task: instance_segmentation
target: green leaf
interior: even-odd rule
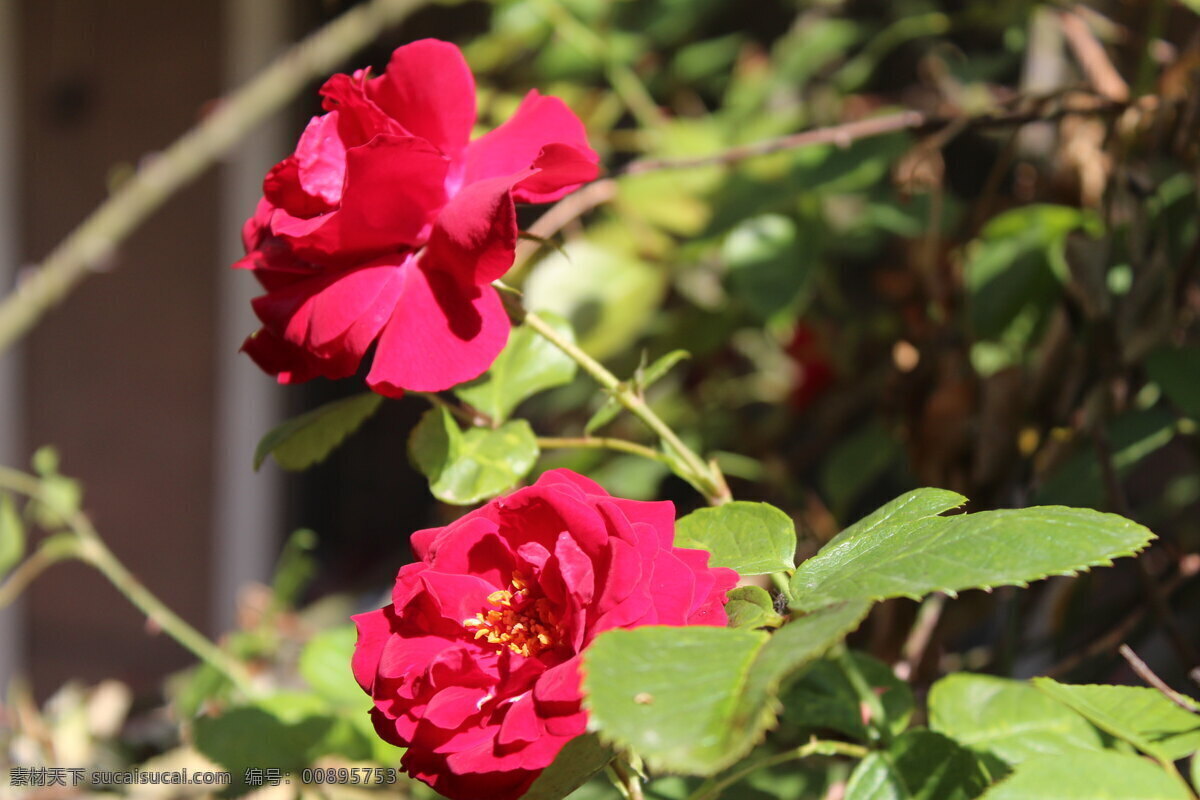
[[[700,509],[678,520],[676,527],[676,546],[708,550],[712,555],[710,566],[731,568],[743,575],[765,574],[793,568],[796,548],[795,522],[782,511],[766,503],[735,501],[717,507]]]
[[[314,554],[318,541],[317,534],[310,529],[301,528],[294,531],[287,539],[277,560],[272,585],[274,600],[278,606],[286,608],[295,608],[304,590],[318,571],[318,565]]]
[[[1194,800],[1185,785],[1152,762],[1136,756],[1107,751],[1103,752],[1075,752],[1029,759],[1018,765],[1011,776],[997,784],[982,796],[984,800]]]
[[[767,321],[784,311],[794,313],[799,310],[807,296],[810,280],[812,259],[805,256],[800,244],[796,224],[792,219],[776,214],[765,214],[744,220],[731,231],[723,246],[722,255],[729,268],[731,289],[760,320]]]
[[[968,800],[979,796],[990,783],[990,776],[975,755],[952,740],[935,732],[919,729],[906,732],[895,740],[885,753],[871,753],[857,765],[846,787],[845,800]]]
[[[952,594],[970,588],[987,588],[1011,584],[1021,585],[1052,575],[1070,575],[1094,566],[1111,564],[1111,559],[1137,553],[1155,537],[1148,529],[1116,515],[1055,506],[989,511],[946,517],[936,514],[962,501],[960,496],[940,490],[922,489],[901,496],[838,536],[798,568],[791,581],[792,607],[801,610],[815,609],[834,602],[856,599],[877,600],[892,597],[918,598],[935,590]]]
[[[372,391],[332,402],[288,420],[267,433],[258,444],[254,458],[254,468],[258,470],[270,454],[282,468],[293,471],[300,471],[322,461],[352,433],[377,411],[384,398]]]
[[[524,285],[526,307],[542,313],[555,312],[570,322],[580,347],[595,358],[604,359],[620,352],[633,342],[659,313],[660,301],[666,288],[667,272],[645,261],[631,231],[616,223],[589,227],[587,238],[566,242],[565,253],[550,253],[539,262]]]
[[[250,789],[244,783],[245,770],[252,767],[271,767],[294,772],[307,766],[326,751],[322,744],[335,725],[335,720],[323,711],[313,696],[290,692],[283,698],[289,708],[284,716],[274,704],[264,707],[257,705],[231,709],[216,717],[202,717],[194,722],[193,732],[195,748],[231,773],[233,782],[229,791],[236,796]]]
[[[990,676],[961,673],[945,677],[934,684],[928,699],[930,728],[951,737],[985,757],[997,773],[1000,765],[1015,765],[1035,757],[1084,751],[1098,751],[1105,747],[1097,730],[1078,714],[1042,693],[1026,682]]]
[[[414,465],[429,479],[431,491],[438,499],[451,504],[468,505],[499,494],[512,486],[531,470],[538,456],[536,437],[525,420],[513,420],[495,429],[473,428],[463,433],[448,411],[440,406],[426,411],[409,438],[409,455]]]
[[[758,586],[749,585],[732,589],[728,595],[728,602],[725,608],[730,628],[744,628],[777,627],[784,623],[784,618],[775,611],[772,598],[766,590]]]
[[[613,758],[612,749],[602,744],[595,734],[586,734],[572,739],[559,753],[552,764],[541,773],[527,792],[522,796],[522,800],[561,800],[585,783],[590,777],[604,768]]]
[[[354,650],[357,635],[355,625],[344,625],[317,633],[308,642],[301,653],[298,663],[298,672],[316,693],[334,705],[349,707],[361,712],[367,697],[354,678],[348,658]]]
[[[1192,419],[1200,420],[1200,348],[1164,348],[1151,353],[1146,362],[1146,367],[1150,378],[1157,383],[1170,400]]]
[[[651,386],[663,377],[678,363],[691,357],[689,351],[678,349],[661,356],[645,368],[639,367],[635,374],[635,384],[641,391]]]
[[[1194,755],[1191,760],[1191,780],[1194,790],[1200,793],[1200,755]]]
[[[585,425],[584,429],[585,435],[590,435],[616,418],[623,409],[623,406],[613,396],[609,396],[604,402],[589,419]]]
[[[3,492],[0,496],[0,578],[19,563],[24,555],[26,547],[25,527],[11,495]]]
[[[1143,687],[1104,685],[1065,685],[1048,678],[1034,678],[1033,686],[1084,716],[1097,727],[1163,762],[1172,762],[1188,756],[1200,749],[1200,715],[1190,713],[1177,706],[1155,689]]]
[[[777,698],[783,682],[857,627],[870,606],[864,603],[850,603],[796,619],[771,636],[759,631],[701,626],[679,627],[650,626],[629,630],[613,630],[600,635],[584,653],[584,691],[592,728],[605,740],[640,755],[652,768],[709,776],[740,760],[761,738],[766,729],[774,724],[779,705]]]
[[[871,737],[864,721],[859,692],[836,660],[826,659],[814,663],[797,681],[784,698],[784,719],[798,726],[811,730],[832,729],[863,742]],[[851,652],[846,656],[852,660],[872,691],[879,696],[886,717],[879,726],[898,736],[908,726],[914,707],[913,693],[908,684],[896,677],[888,666],[864,653]]]
[[[453,391],[459,398],[498,422],[504,422],[523,400],[541,391],[568,383],[574,378],[578,366],[571,358],[530,328],[520,326],[513,329],[508,342],[486,373],[471,382],[459,386]],[[546,312],[542,315],[557,334],[574,343],[574,335],[570,325],[556,314]]]

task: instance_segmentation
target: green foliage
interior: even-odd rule
[[[780,687],[788,678],[854,629],[867,611],[866,603],[850,603],[811,614],[789,623],[773,635],[742,629],[698,627],[651,627],[610,631],[597,638],[584,654],[584,690],[592,727],[604,740],[637,753],[653,768],[710,776],[745,756],[776,718]]]
[[[43,446],[33,454],[31,462],[34,470],[40,478],[39,493],[31,501],[26,509],[38,526],[47,531],[53,531],[66,526],[67,520],[78,512],[82,503],[83,489],[79,481],[61,475],[59,471],[59,458],[56,450],[49,446]]]
[[[26,546],[25,539],[25,527],[11,494],[4,492],[0,494],[0,580],[11,569],[18,564],[24,555]]]
[[[233,782],[227,794],[237,797],[252,789],[244,780],[247,768],[268,766],[287,772],[298,772],[321,756],[335,754],[354,760],[395,757],[396,749],[380,743],[369,725],[369,719],[361,708],[349,713],[339,711],[314,694],[283,690],[252,704],[229,709],[217,716],[196,719],[193,731],[196,748],[232,774]]]
[[[710,566],[728,567],[744,575],[764,574],[793,568],[796,545],[795,527],[792,519],[778,509],[765,503],[734,501],[717,507],[700,509],[678,520],[676,526],[676,546],[706,550],[711,553]]]
[[[1146,362],[1146,368],[1151,379],[1157,383],[1172,402],[1184,413],[1193,419],[1200,419],[1200,348],[1163,348],[1151,353]]]
[[[298,672],[316,693],[331,703],[352,708],[364,707],[367,697],[355,681],[345,654],[353,651],[357,637],[355,625],[345,625],[318,632],[307,643],[299,658]]]
[[[409,456],[415,466],[429,479],[431,493],[444,502],[459,505],[468,505],[496,495],[510,488],[531,470],[539,454],[536,438],[526,420],[510,421],[494,429],[472,428],[463,433],[446,408],[438,406],[426,412],[411,433],[409,441]]]
[[[613,757],[612,750],[601,743],[596,734],[585,734],[570,741],[523,796],[523,800],[559,800],[569,795],[610,762]]]
[[[647,366],[644,351],[642,362],[635,371],[631,384],[635,392],[641,394],[652,385],[667,374],[671,368],[681,361],[690,357],[690,353],[684,350],[673,350],[660,357]],[[585,434],[589,435],[615,419],[624,408],[614,396],[610,395],[585,424]]]
[[[1181,709],[1154,688],[1101,685],[1065,685],[1048,678],[1037,678],[1032,682],[1035,687],[1082,715],[1098,728],[1164,763],[1168,763],[1190,756],[1200,749],[1200,716]]]
[[[254,469],[259,469],[268,456],[272,456],[281,467],[288,470],[299,471],[321,462],[351,434],[376,412],[383,402],[383,397],[371,391],[332,402],[288,420],[267,433],[258,444],[254,458]]]
[[[985,588],[1025,582],[1111,564],[1111,559],[1136,554],[1154,538],[1149,530],[1119,516],[1087,510],[1048,506],[1016,510],[999,510],[945,517],[937,514],[965,503],[965,498],[944,490],[922,489],[903,495],[837,536],[815,556],[799,566],[791,581],[792,607],[807,611],[834,602],[856,599],[878,600],[890,597],[920,597],[935,590],[952,594],[970,588]]]
[[[845,800],[967,800],[980,796],[990,781],[988,772],[975,755],[952,740],[936,732],[925,730],[911,730],[898,737],[886,751],[872,753],[862,760],[855,769],[846,788]]]
[[[1135,756],[1112,752],[1097,753],[1073,752],[1029,759],[1018,765],[1011,776],[995,785],[981,797],[985,800],[1190,800],[1191,794],[1181,780],[1169,775],[1151,761]]]
[[[1103,749],[1104,745],[1098,731],[1078,714],[1025,682],[991,676],[964,674],[946,676],[934,684],[928,699],[930,728],[952,738],[986,758],[994,774],[1032,758]]]
[[[784,720],[808,730],[832,730],[863,742],[871,741],[872,737],[864,718],[861,694],[840,659],[824,659],[812,665],[796,682],[784,698]],[[863,653],[850,652],[846,656],[866,682],[868,690],[878,697],[885,716],[880,720],[869,720],[871,726],[883,726],[891,736],[898,736],[907,728],[914,709],[914,698],[911,688],[896,676],[887,665]]]
[[[744,628],[777,627],[786,620],[774,610],[774,601],[767,591],[757,586],[750,585],[735,588],[728,593],[729,600],[725,608],[730,628]]]
[[[521,326],[513,329],[506,346],[486,373],[475,380],[457,387],[454,391],[459,398],[498,423],[503,423],[523,400],[541,391],[568,383],[574,378],[577,368],[575,362],[551,343],[527,327]],[[574,342],[574,332],[566,321],[552,313],[545,313],[545,319],[558,334],[569,341]]]
[[[753,314],[763,321],[769,321],[784,311],[794,317],[803,303],[811,274],[811,262],[805,257],[798,238],[797,226],[793,220],[777,214],[765,214],[745,220],[730,232],[721,253],[729,269],[729,279],[733,294],[742,300]]]

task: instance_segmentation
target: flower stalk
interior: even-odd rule
[[[86,515],[79,510],[64,519],[68,530],[51,536],[0,585],[0,608],[11,603],[20,592],[49,566],[63,560],[75,558],[97,569],[112,585],[161,630],[198,658],[224,674],[238,689],[247,695],[256,694],[252,678],[244,664],[220,648],[168,607],[130,572],[109,549]],[[0,486],[25,495],[36,501],[45,501],[40,481],[35,477],[10,468],[0,467]]]
[[[713,465],[707,464],[690,448],[679,437],[649,406],[641,395],[576,345],[558,334],[552,326],[534,312],[524,312],[524,323],[571,358],[592,377],[623,406],[637,417],[659,437],[667,453],[666,458],[678,474],[705,496],[712,505],[719,505],[732,500],[728,487]]]

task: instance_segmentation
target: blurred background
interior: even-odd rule
[[[696,446],[717,456],[738,498],[770,500],[796,517],[807,554],[863,514],[913,486],[943,486],[969,495],[972,509],[1058,503],[1116,510],[1152,527],[1162,539],[1143,559],[1076,579],[1053,579],[1028,592],[973,593],[948,606],[911,671],[926,678],[964,667],[1013,677],[1048,672],[1080,681],[1128,678],[1114,646],[1126,640],[1176,683],[1199,664],[1200,380],[1197,197],[1200,19],[1190,2],[979,0],[500,0],[425,7],[344,66],[383,65],[395,45],[428,35],[459,42],[479,77],[481,127],[504,121],[529,86],[563,97],[585,121],[610,171],[641,157],[693,157],[791,133],[913,108],[939,124],[694,169],[629,175],[590,194],[560,231],[562,250],[525,243],[515,281],[533,306],[568,318],[582,346],[624,376],[678,347],[691,353],[648,390],[651,403]],[[85,489],[84,507],[119,557],[173,609],[211,635],[255,626],[289,532],[312,529],[283,552],[305,554],[294,606],[340,594],[340,614],[371,605],[407,557],[407,534],[462,512],[436,502],[405,456],[406,436],[428,404],[419,398],[390,401],[322,465],[297,476],[251,465],[257,440],[281,419],[362,389],[357,380],[280,388],[235,351],[253,327],[251,277],[226,269],[241,253],[238,233],[269,166],[289,152],[307,117],[319,111],[314,85],[289,110],[258,129],[225,163],[170,200],[10,354],[0,375],[0,462],[23,466],[36,446],[52,443]],[[37,261],[106,195],[286,45],[354,4],[313,0],[0,0],[0,270]],[[44,574],[16,607],[0,612],[0,681],[22,673],[42,698],[69,680],[119,679],[144,697],[190,661],[89,568],[68,562]],[[700,499],[660,464],[617,453],[547,451],[537,469],[569,465],[628,497],[667,497],[689,511]],[[584,377],[532,399],[520,409],[541,435],[578,435],[599,405]],[[879,658],[897,661],[917,604],[893,600],[874,613],[859,643]],[[646,441],[636,421],[618,416],[604,430]]]

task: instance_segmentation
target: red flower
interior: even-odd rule
[[[444,389],[485,372],[506,341],[510,323],[491,284],[512,265],[518,233],[513,202],[543,203],[556,200],[597,175],[597,155],[589,148],[581,121],[558,99],[530,91],[510,121],[474,141],[468,141],[475,121],[475,82],[458,48],[446,42],[424,40],[396,49],[384,75],[371,79],[365,70],[333,76],[321,89],[327,113],[311,119],[294,152],[267,173],[263,199],[242,233],[248,255],[234,266],[252,269],[267,291],[252,304],[263,326],[243,347],[260,366],[284,383],[352,375],[371,344],[378,342],[367,382],[375,391],[396,397],[406,389],[429,391]]]
[[[675,510],[670,502],[640,502],[611,497],[595,483],[566,469],[545,473],[534,485],[496,500],[445,527],[414,532],[411,543],[420,560],[399,570],[391,606],[354,617],[360,633],[352,667],[359,684],[374,698],[374,724],[382,739],[408,748],[400,764],[411,774],[450,798],[519,798],[570,739],[586,731],[586,712],[581,708],[580,655],[601,631],[647,625],[726,625],[725,596],[738,578],[733,570],[707,567],[708,552],[673,547]]]

